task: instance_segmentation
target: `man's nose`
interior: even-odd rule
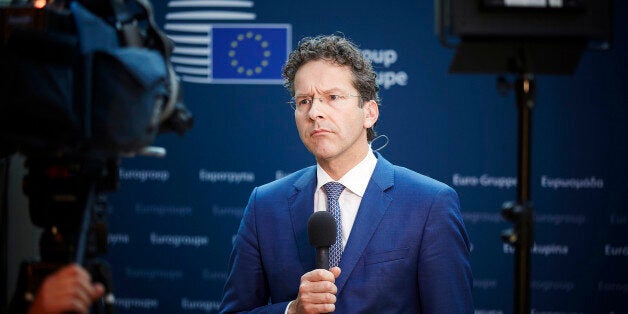
[[[326,105],[325,101],[323,97],[313,97],[311,106],[310,106],[308,114],[309,114],[310,118],[314,119],[318,117],[322,117],[324,113],[324,108]]]

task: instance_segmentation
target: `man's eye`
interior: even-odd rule
[[[309,105],[307,104],[311,103],[311,99],[309,98],[298,98],[297,100],[297,104],[300,105]]]
[[[338,95],[329,95],[328,97],[330,101],[334,101],[341,100],[342,96]]]

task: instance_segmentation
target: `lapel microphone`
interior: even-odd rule
[[[336,233],[336,222],[332,214],[327,211],[315,211],[310,217],[308,221],[308,233],[310,245],[316,248],[316,268],[329,270],[329,249],[331,245],[335,243]]]

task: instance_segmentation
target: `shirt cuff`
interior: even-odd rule
[[[288,310],[290,306],[294,301],[295,300],[291,301],[290,301],[287,306],[284,312],[284,314],[288,314]]]

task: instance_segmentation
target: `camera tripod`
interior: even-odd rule
[[[530,253],[533,243],[533,233],[534,221],[530,190],[531,162],[532,110],[535,104],[535,82],[532,74],[522,73],[517,76],[514,84],[518,113],[518,147],[517,170],[517,202],[506,202],[502,208],[502,216],[507,220],[513,223],[513,228],[504,231],[501,236],[504,242],[514,247],[515,258],[514,265],[514,313],[530,313],[530,266],[531,262]]]
[[[46,277],[67,264],[74,263],[81,265],[89,272],[93,280],[102,283],[105,288],[105,295],[92,306],[93,313],[113,313],[113,287],[110,271],[107,263],[98,257],[106,252],[107,241],[106,220],[107,208],[105,192],[116,189],[117,181],[117,160],[110,158],[96,158],[92,156],[77,155],[58,157],[27,157],[25,165],[30,171],[24,178],[23,189],[29,200],[29,214],[34,225],[44,228],[39,244],[41,260],[37,261],[25,261],[21,263],[17,284],[9,313],[25,313],[34,299],[38,289]]]

